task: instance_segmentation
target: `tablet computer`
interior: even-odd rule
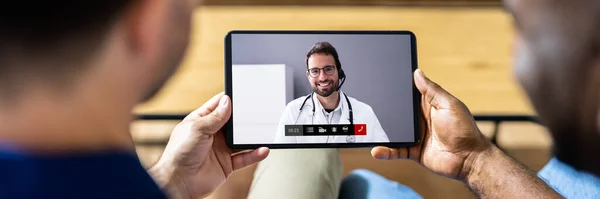
[[[417,67],[416,36],[409,31],[278,31],[234,30],[225,35],[225,93],[232,98],[232,115],[226,126],[225,138],[229,146],[234,149],[252,149],[264,146],[272,148],[340,148],[381,146],[396,147],[412,146],[420,142],[420,94],[414,85],[413,74]]]

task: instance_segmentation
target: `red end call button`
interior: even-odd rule
[[[354,134],[357,135],[366,135],[367,133],[367,129],[366,124],[355,124],[354,127]]]

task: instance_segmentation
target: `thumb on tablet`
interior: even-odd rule
[[[417,69],[414,75],[415,81],[415,85],[420,92],[423,96],[424,103],[425,102],[437,109],[440,108],[446,108],[450,107],[451,100],[457,100],[453,96],[436,83],[432,81],[423,73],[421,69]]]
[[[227,95],[221,96],[217,107],[206,115],[198,118],[199,121],[195,123],[194,128],[197,131],[201,132],[202,134],[206,134],[211,135],[215,133],[221,129],[229,119],[231,115],[231,109],[230,100]]]

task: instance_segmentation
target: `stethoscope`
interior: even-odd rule
[[[313,93],[310,93],[305,99],[301,105],[301,106],[299,109],[300,112],[299,113],[296,119],[295,124],[296,124],[303,110],[304,105],[305,105],[309,98],[312,102],[312,112],[313,114],[311,116],[311,124],[314,124],[314,115],[316,111],[316,107],[314,102]],[[353,125],[353,111],[352,106],[349,100],[349,99],[345,93],[343,93],[348,105],[349,111],[349,120],[351,125]],[[352,143],[356,141],[355,140],[354,136],[347,136],[346,140],[348,143]],[[326,143],[328,142],[329,138],[329,136],[328,135]]]

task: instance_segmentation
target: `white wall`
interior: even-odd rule
[[[279,120],[288,101],[292,100],[294,91],[293,80],[293,70],[285,65],[281,64],[255,64],[251,65],[232,65],[233,113],[233,126],[234,136],[233,140],[235,144],[267,144],[273,141]]]

